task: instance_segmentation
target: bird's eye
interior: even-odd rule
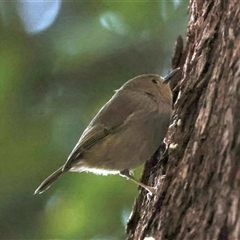
[[[154,79],[152,79],[152,81],[154,84],[158,84],[158,82]]]

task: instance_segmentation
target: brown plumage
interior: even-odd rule
[[[172,94],[169,85],[164,83],[164,79],[157,75],[153,74],[147,74],[138,76],[126,82],[100,110],[90,123],[83,133],[75,147],[69,156],[66,163],[52,174],[36,189],[35,194],[44,192],[59,176],[68,171],[73,172],[81,172],[85,171],[100,174],[120,174],[129,178],[146,189],[150,192],[154,192],[154,189],[143,184],[130,175],[129,170],[138,167],[150,158],[158,148],[162,142],[166,134],[168,127],[172,110]]]

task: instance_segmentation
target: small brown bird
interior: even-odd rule
[[[75,147],[69,156],[65,164],[53,173],[36,189],[35,194],[44,192],[61,175],[66,172],[91,172],[104,175],[111,174],[119,174],[130,179],[150,192],[154,193],[154,188],[145,185],[137,180],[130,174],[129,170],[138,167],[149,159],[155,152],[163,141],[169,125],[172,109],[172,94],[169,86],[167,82],[175,73],[179,69],[175,69],[167,77],[162,78],[158,75],[152,74],[140,75],[126,82],[100,110],[90,123],[83,133]]]

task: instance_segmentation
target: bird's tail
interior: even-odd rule
[[[63,167],[61,167],[54,172],[40,184],[40,186],[35,190],[34,194],[40,194],[47,190],[51,185],[54,181],[58,179],[60,175],[62,175],[65,171],[64,172]]]

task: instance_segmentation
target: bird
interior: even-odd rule
[[[170,121],[172,110],[172,93],[168,83],[170,78],[180,69],[175,69],[163,78],[156,74],[145,74],[137,76],[123,84],[121,88],[116,90],[112,97],[99,111],[86,128],[70,154],[65,164],[59,168],[43,181],[33,194],[41,194],[46,190],[63,174],[67,172],[90,172],[103,175],[116,174],[126,177],[147,190],[150,194],[154,194],[157,189],[146,185],[134,178],[130,171],[138,167],[148,160],[156,151],[161,144],[167,132]]]

